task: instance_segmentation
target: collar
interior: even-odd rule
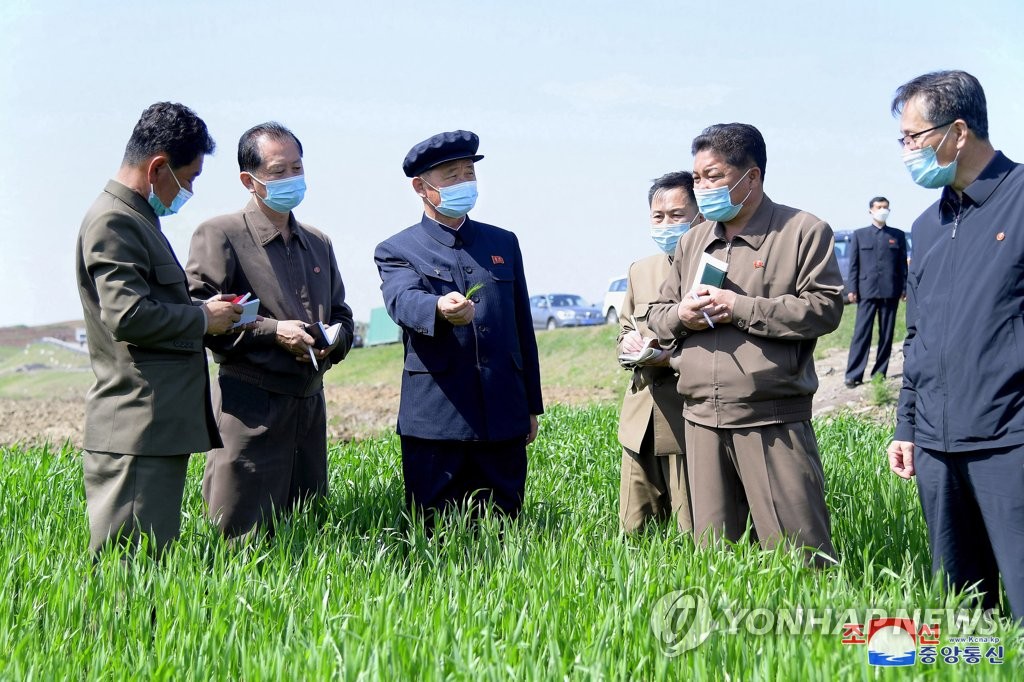
[[[246,221],[252,228],[262,246],[266,246],[276,238],[283,238],[280,233],[258,206],[256,198],[252,198],[243,211]],[[294,217],[293,213],[289,212],[289,227],[301,246],[309,250],[308,238],[304,231]]]
[[[475,238],[477,230],[474,222],[466,216],[462,224],[457,230],[444,225],[431,218],[424,213],[421,220],[421,226],[428,235],[436,241],[448,247],[453,247],[459,242],[466,245],[471,245]]]
[[[999,185],[1016,165],[1000,151],[998,151],[974,181],[963,190],[963,194],[970,198],[971,202],[980,206],[988,199]],[[945,198],[956,194],[947,186],[943,191]]]
[[[107,184],[104,191],[114,196],[127,204],[150,222],[156,229],[160,230],[160,225],[159,220],[146,198],[144,198],[136,192],[118,181],[111,179]]]
[[[767,194],[763,194],[761,202],[756,211],[751,217],[743,231],[734,238],[742,240],[754,249],[759,249],[765,239],[771,225],[775,204],[770,199]],[[705,238],[702,250],[706,250],[708,246],[717,241],[727,242],[723,223],[716,221]]]

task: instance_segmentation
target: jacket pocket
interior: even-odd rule
[[[154,276],[157,282],[162,285],[168,285],[185,282],[185,273],[178,265],[171,263],[167,264],[160,264],[153,267]]]
[[[492,278],[497,282],[513,282],[515,279],[513,270],[509,267],[495,267],[490,270]]]
[[[453,282],[453,277],[450,268],[448,268],[437,266],[433,266],[426,264],[422,264],[417,267],[421,273],[430,279],[449,283]]]
[[[445,372],[449,369],[452,358],[450,354],[441,354],[437,356],[425,356],[411,352],[406,355],[404,366],[405,371],[412,373],[438,373]]]

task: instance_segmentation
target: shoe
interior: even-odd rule
[[[855,381],[847,380],[845,383],[846,388],[852,389],[862,384],[862,381]]]

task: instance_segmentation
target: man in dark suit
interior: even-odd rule
[[[328,492],[326,405],[323,390],[323,374],[346,356],[353,340],[353,320],[330,238],[318,229],[298,221],[293,212],[305,195],[302,145],[294,134],[279,123],[268,122],[250,128],[239,139],[238,156],[241,183],[252,196],[244,210],[204,221],[193,234],[187,270],[192,294],[200,299],[226,291],[250,292],[258,300],[262,317],[253,330],[207,340],[220,367],[213,391],[215,411],[225,445],[208,453],[203,491],[210,515],[227,537],[238,537],[264,527],[272,529],[273,515],[308,499],[324,499]],[[335,345],[311,350],[314,340],[306,328],[320,321],[326,326],[340,325]]]
[[[889,213],[889,201],[884,197],[876,196],[869,203],[872,225],[854,231],[850,247],[850,259],[847,288],[849,302],[858,304],[845,381],[847,387],[852,388],[862,383],[869,355],[873,327],[877,316],[879,331],[878,346],[871,376],[878,374],[884,377],[887,372],[894,332],[897,310],[900,298],[905,296],[907,272],[907,245],[905,231],[890,227],[886,223]]]
[[[527,466],[526,446],[537,437],[537,416],[543,411],[537,351],[520,248],[514,233],[467,218],[476,200],[475,162],[483,158],[477,154],[479,138],[469,131],[440,133],[412,147],[402,165],[423,205],[424,215],[418,222],[379,244],[375,253],[385,304],[392,319],[402,328],[405,355],[398,429],[400,435],[407,506],[430,520],[435,510],[451,505],[489,502],[509,517],[517,516],[523,504]]]
[[[222,334],[240,319],[241,307],[231,302],[232,294],[195,304],[188,293],[185,274],[161,229],[159,217],[173,214],[190,198],[205,157],[216,148],[204,122],[183,104],[156,103],[144,111],[127,145],[121,168],[86,214],[78,237],[76,258],[77,276],[95,382],[87,394],[83,463],[85,490],[90,527],[90,548],[96,553],[114,539],[136,544],[141,534],[152,534],[158,551],[178,536],[188,455],[221,444],[209,400],[209,377],[203,342],[204,334]]]

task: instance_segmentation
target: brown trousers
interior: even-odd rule
[[[84,451],[82,455],[84,483],[90,531],[89,549],[96,554],[113,542],[135,547],[143,534],[152,534],[157,554],[180,535],[181,509],[189,455],[157,456],[140,456]]]
[[[741,537],[750,517],[762,548],[770,549],[782,542],[837,557],[830,538],[830,523],[824,495],[824,477],[813,429],[809,421],[765,425],[756,427],[723,429],[703,426],[687,421],[685,425],[687,467],[692,501],[695,533],[706,543],[713,536],[735,541]],[[808,556],[809,561],[816,564],[830,563],[819,556]]]
[[[675,516],[678,528],[682,533],[693,530],[685,457],[681,455],[654,455],[652,429],[645,434],[639,454],[623,447],[621,466],[619,510],[620,527],[627,533],[637,531],[649,521],[654,519],[663,520]]]
[[[228,538],[241,536],[272,524],[275,513],[280,513],[307,499],[327,497],[328,490],[326,420],[325,401],[322,392],[305,398],[272,393],[230,377],[219,376],[211,393],[224,447],[210,451],[207,457],[203,486],[203,494],[211,518]]]

